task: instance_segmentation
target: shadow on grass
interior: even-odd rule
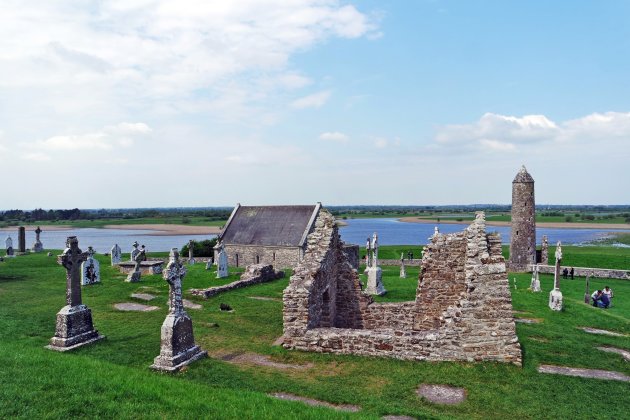
[[[27,278],[23,275],[6,275],[0,274],[0,283],[7,283],[17,281],[21,281]]]

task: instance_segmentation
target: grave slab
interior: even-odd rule
[[[609,380],[615,380],[627,382],[630,382],[630,377],[622,373],[618,372],[595,369],[575,368],[563,366],[547,365],[540,365],[537,370],[541,373],[546,373],[587,378],[591,378]]]
[[[150,301],[157,297],[156,296],[151,294],[145,293],[135,293],[130,296],[133,298],[138,299],[146,301]]]
[[[463,388],[454,387],[446,385],[434,384],[422,384],[417,391],[418,395],[433,403],[440,404],[455,405],[463,402],[466,398],[466,390]]]
[[[621,355],[626,361],[630,361],[630,351],[623,349],[613,347],[599,346],[601,347],[596,347],[600,350],[606,352],[615,353]]]
[[[273,361],[269,356],[252,353],[244,353],[242,354],[231,354],[221,357],[222,360],[237,364],[250,364],[284,370],[291,369],[303,370],[312,368],[314,366],[312,363],[302,364],[287,364]]]
[[[309,398],[287,393],[274,393],[268,395],[274,398],[280,399],[282,400],[297,401],[313,406],[317,406],[331,408],[339,411],[356,412],[360,411],[360,407],[355,405],[351,405],[347,404],[343,405],[337,405],[327,402]]]
[[[122,311],[134,311],[145,312],[157,310],[160,308],[156,306],[151,306],[135,303],[118,303],[114,305],[115,309]]]
[[[624,337],[625,335],[623,334],[611,331],[600,329],[588,327],[580,327],[582,328],[578,328],[586,332],[592,334],[604,335],[620,337]]]

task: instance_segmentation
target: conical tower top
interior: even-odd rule
[[[523,164],[520,170],[516,175],[513,181],[513,183],[534,183],[534,179],[532,177],[528,172],[524,165]]]

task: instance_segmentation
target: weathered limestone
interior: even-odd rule
[[[224,278],[229,276],[228,263],[228,259],[227,254],[224,247],[222,243],[219,243],[218,246],[219,251],[218,256],[217,274],[216,275],[217,278]]]
[[[585,281],[585,286],[584,303],[589,304],[591,303],[590,291],[589,288],[590,276],[587,275]]]
[[[5,241],[5,251],[6,257],[13,258],[11,257],[15,257],[15,253],[14,251],[12,238],[9,236],[8,236]]]
[[[43,245],[40,239],[40,235],[42,231],[40,227],[38,226],[36,230],[34,231],[36,235],[36,239],[31,249],[34,252],[42,252],[43,250]]]
[[[81,285],[89,285],[97,283],[100,283],[100,265],[98,261],[94,257],[95,252],[93,248],[89,245],[87,253],[87,258],[81,265]]]
[[[199,359],[206,357],[208,353],[195,344],[193,332],[192,321],[184,309],[182,297],[182,280],[186,273],[186,269],[179,260],[179,253],[175,247],[170,251],[169,262],[163,274],[164,279],[169,283],[169,312],[161,328],[161,344],[160,355],[155,358],[152,367],[153,369],[171,372],[179,370],[183,367]]]
[[[66,305],[57,314],[56,331],[47,348],[58,351],[67,351],[94,342],[103,338],[93,327],[91,311],[87,306],[82,304],[79,264],[87,259],[87,254],[82,252],[78,246],[78,241],[75,236],[67,237],[66,248],[62,254],[58,256],[58,261],[66,270]]]
[[[561,242],[558,241],[555,254],[556,262],[555,266],[554,281],[554,289],[550,292],[549,299],[549,306],[551,310],[557,311],[561,311],[563,308],[563,296],[560,290],[560,267],[562,256]]]
[[[323,210],[317,218],[313,232],[307,238],[308,245],[302,262],[297,266],[283,295],[283,347],[290,349],[399,358],[399,359],[440,361],[449,360],[478,361],[487,360],[521,364],[522,358],[514,323],[505,262],[501,254],[501,243],[499,234],[486,234],[484,214],[479,214],[475,222],[462,232],[448,235],[436,234],[425,249],[416,302],[377,304],[362,290],[357,272],[351,267],[342,251],[342,245],[334,219],[331,214]]]
[[[135,242],[132,245],[132,250],[130,253],[130,261],[135,262],[136,258],[136,257],[140,252],[139,248],[138,250],[139,244],[137,241],[133,241]]]
[[[574,267],[574,276],[584,277],[589,276],[594,278],[609,279],[617,279],[630,280],[630,270],[616,269],[607,269],[591,267]],[[539,273],[544,274],[555,274],[555,265],[540,265],[539,263],[538,268]],[[531,265],[527,271],[530,271],[534,268]]]
[[[378,237],[376,231],[373,235],[371,245],[367,250],[367,256],[369,264],[365,272],[367,275],[366,293],[373,295],[383,295],[387,292],[383,285],[382,278],[382,269],[378,265]]]
[[[403,253],[401,253],[400,264],[400,278],[407,278],[407,276],[405,264],[404,257]]]
[[[26,251],[26,246],[25,231],[25,227],[21,226],[19,227],[18,228],[18,252],[23,253],[27,252]]]
[[[143,261],[146,261],[146,251],[144,245],[142,245],[141,249],[137,250],[136,245],[137,247],[137,241],[134,245],[134,251],[139,251],[134,256],[135,267],[133,272],[129,273],[125,281],[128,282],[136,282],[140,281],[142,272],[140,268]]]
[[[190,289],[191,294],[201,296],[208,298],[227,291],[269,281],[275,280],[284,277],[284,271],[278,270],[274,270],[273,266],[262,264],[255,264],[247,267],[246,271],[241,276],[240,280],[221,286],[211,287],[207,289]]]
[[[161,274],[163,270],[164,260],[147,260],[145,261],[141,261],[139,269],[142,275],[146,275]],[[136,269],[136,262],[125,261],[117,264],[117,266],[120,272],[125,274],[129,274],[133,273]]]
[[[533,269],[531,282],[530,285],[530,289],[534,292],[541,292],[540,281],[539,276],[538,265],[536,264]]]
[[[547,235],[543,235],[542,237],[541,246],[541,256],[540,263],[544,265],[548,265],[548,261],[549,257],[548,252],[548,239]]]
[[[526,271],[529,265],[536,263],[536,235],[535,212],[534,181],[523,165],[521,169],[513,180],[512,193],[511,226],[511,237],[509,266],[511,271]]]
[[[189,265],[193,265],[195,264],[194,253],[194,242],[193,240],[189,240],[188,244],[188,248],[189,256],[188,263]]]
[[[113,266],[122,262],[122,251],[121,247],[117,244],[115,244],[111,249],[110,258],[111,256],[111,265]]]

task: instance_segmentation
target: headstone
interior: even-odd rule
[[[586,304],[590,304],[591,303],[591,299],[589,287],[590,276],[588,274],[586,277],[585,284],[586,282],[585,288],[584,301]]]
[[[376,231],[373,235],[369,253],[370,254],[369,260],[371,265],[367,269],[367,284],[365,292],[369,294],[378,295],[384,295],[386,292],[382,282],[382,269],[378,265],[378,237]]]
[[[20,226],[18,229],[18,252],[23,253],[27,252],[26,251],[25,229],[25,227],[21,226]]]
[[[554,289],[550,292],[549,301],[549,306],[551,310],[557,311],[561,311],[563,308],[563,298],[562,294],[560,290],[560,267],[562,256],[561,242],[558,241],[555,254],[556,264],[555,262],[554,281]]]
[[[97,283],[100,283],[100,269],[99,262],[94,257],[95,251],[90,245],[88,248],[86,261],[83,262],[81,266],[81,285],[89,285]]]
[[[213,265],[212,259],[209,259],[206,264],[206,265],[205,269],[207,270],[211,270]]]
[[[541,248],[541,264],[546,265],[548,265],[548,239],[547,235],[543,235],[542,237]]]
[[[160,355],[155,358],[152,367],[153,369],[171,372],[176,371],[196,360],[207,357],[207,353],[195,344],[191,319],[185,311],[182,296],[182,281],[187,269],[180,263],[177,249],[173,248],[170,253],[169,262],[163,273],[163,278],[169,283],[169,312],[161,327],[161,344]]]
[[[40,235],[42,231],[40,227],[38,226],[36,230],[34,231],[36,235],[36,239],[35,242],[31,248],[33,252],[42,252],[43,250],[43,245],[40,239]]]
[[[539,268],[538,264],[534,264],[536,265],[533,265],[532,276],[530,287],[533,293],[534,292],[541,292],[540,282],[539,277]]]
[[[216,278],[224,278],[229,276],[228,263],[227,253],[226,252],[223,243],[218,244],[219,247],[217,273]]]
[[[117,244],[115,244],[111,249],[110,257],[111,259],[111,265],[113,266],[120,263],[122,260],[122,251],[121,247]]]
[[[407,278],[407,276],[404,258],[404,254],[402,253],[401,252],[400,267],[400,278]]]
[[[11,258],[15,256],[12,239],[9,235],[5,241],[6,258],[7,257]]]
[[[139,244],[137,241],[133,241],[135,242],[132,245],[132,250],[130,254],[130,261],[135,261],[135,258],[140,252],[139,248],[138,250]]]
[[[190,265],[194,265],[195,264],[194,253],[194,242],[193,240],[189,240],[188,247],[189,254],[189,258],[188,262]]]
[[[144,245],[142,245],[141,249],[136,253],[134,261],[135,263],[135,267],[133,272],[129,273],[125,281],[128,282],[136,282],[140,281],[141,277],[141,271],[140,267],[142,262],[146,260],[146,251]]]
[[[58,351],[67,351],[94,342],[103,338],[93,327],[91,311],[87,306],[82,304],[80,276],[80,264],[87,259],[87,254],[82,252],[78,246],[78,239],[74,236],[67,237],[66,248],[62,254],[58,256],[58,261],[66,270],[66,305],[57,314],[56,331],[47,348]]]

